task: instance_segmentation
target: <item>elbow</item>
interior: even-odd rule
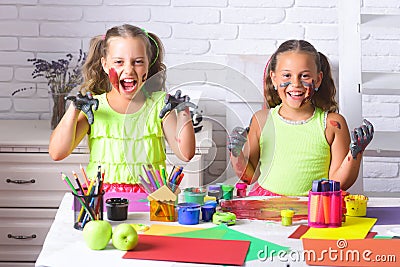
[[[54,151],[50,149],[49,148],[49,152],[50,158],[54,161],[58,161],[62,160],[67,156],[63,154],[56,151]]]
[[[181,160],[185,162],[189,162],[194,156],[195,154],[194,150],[193,152],[189,152],[181,155]]]

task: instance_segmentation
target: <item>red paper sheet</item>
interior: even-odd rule
[[[167,236],[139,235],[139,241],[137,246],[131,251],[127,251],[123,258],[126,259],[134,259],[157,260],[180,262],[200,263],[211,264],[243,265],[250,245],[250,241],[228,240],[207,239],[193,238],[187,238]]]

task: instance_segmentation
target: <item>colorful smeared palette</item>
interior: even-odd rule
[[[308,200],[300,200],[300,198],[292,197],[272,197],[274,198],[262,199],[253,199],[231,200],[224,201],[220,203],[221,207],[223,211],[235,213],[237,218],[240,219],[268,220],[278,221],[282,220],[281,219],[280,211],[284,209],[290,209],[296,212],[293,218],[294,221],[307,220],[308,208]]]

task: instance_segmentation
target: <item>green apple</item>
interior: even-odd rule
[[[83,229],[83,236],[86,244],[90,249],[95,250],[101,250],[105,248],[109,242],[111,238],[112,234],[112,228],[111,224],[107,221],[101,220],[94,220],[87,222]]]
[[[126,251],[135,248],[138,242],[138,236],[137,232],[130,224],[126,223],[122,223],[118,225],[117,225],[113,231],[112,238],[112,244],[113,244],[115,248]]]

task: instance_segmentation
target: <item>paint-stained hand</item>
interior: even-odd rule
[[[179,112],[186,110],[186,108],[190,107],[196,109],[197,109],[197,105],[193,104],[195,103],[190,102],[190,97],[186,95],[182,96],[181,95],[181,90],[177,90],[174,96],[170,95],[171,94],[166,94],[165,101],[164,101],[166,105],[163,108],[160,112],[159,117],[159,118],[163,118],[166,114],[174,109],[176,109],[178,113]]]
[[[247,136],[249,129],[250,128],[235,127],[232,131],[231,135],[229,136],[228,137],[228,142],[227,147],[234,157],[238,157],[239,156],[241,152],[243,147],[247,140]]]
[[[356,158],[359,153],[362,153],[373,138],[374,132],[374,128],[373,126],[368,120],[364,119],[363,121],[363,125],[359,127],[354,129],[351,133],[351,138],[350,149],[353,159],[357,159]]]
[[[69,100],[71,100],[77,110],[81,110],[82,111],[87,115],[88,121],[89,124],[93,124],[94,120],[94,117],[92,107],[95,110],[99,109],[98,108],[99,103],[98,99],[94,99],[91,93],[89,92],[88,91],[84,97],[79,91],[76,96],[69,96],[64,99]]]

